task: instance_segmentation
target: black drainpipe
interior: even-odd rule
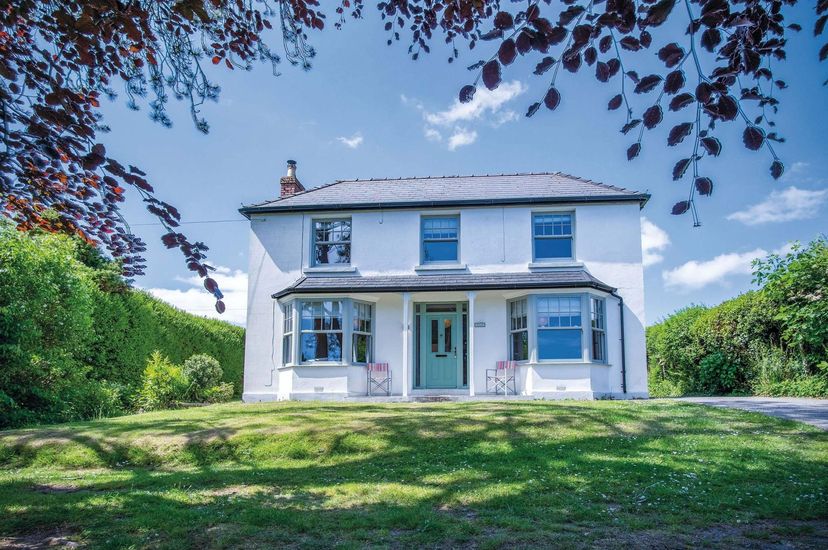
[[[620,322],[621,328],[621,364],[622,386],[622,391],[625,395],[627,393],[626,374],[626,364],[625,341],[624,309],[624,303],[622,297],[614,292],[610,294],[619,299]]]

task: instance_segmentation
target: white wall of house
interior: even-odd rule
[[[420,262],[420,216],[452,213],[460,215],[459,261],[472,273],[523,272],[535,269],[532,260],[532,213],[552,211],[574,211],[574,260],[556,264],[562,267],[581,266],[602,281],[617,288],[624,301],[628,397],[643,397],[647,395],[646,376],[644,297],[639,205],[633,202],[546,207],[513,206],[448,209],[259,214],[251,215],[248,311],[246,339],[244,397],[248,401],[311,397],[332,398],[365,393],[365,367],[353,366],[281,366],[282,309],[270,296],[305,275],[315,276],[309,261],[311,251],[310,230],[313,219],[324,217],[352,219],[351,271],[340,275],[413,275]],[[621,397],[620,315],[617,299],[606,295],[608,358],[607,365],[586,362],[545,364],[531,363],[520,368],[519,389],[527,394],[555,397],[591,397],[602,393]],[[474,385],[478,393],[485,391],[485,369],[508,356],[506,298],[538,292],[516,291],[477,291],[474,318],[468,323],[485,322],[485,327],[474,328]],[[390,363],[394,373],[393,393],[403,394],[403,296],[389,293],[358,297],[375,303],[374,358]],[[411,302],[467,300],[466,293],[412,294]],[[413,343],[408,343],[408,362],[413,374]],[[412,306],[408,323],[414,322]]]

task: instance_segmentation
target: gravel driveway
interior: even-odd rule
[[[684,401],[719,407],[734,408],[763,413],[768,415],[807,423],[828,431],[828,399],[794,398],[748,397],[689,397],[676,399],[680,401]]]

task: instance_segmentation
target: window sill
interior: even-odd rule
[[[531,270],[557,269],[566,268],[580,268],[584,267],[584,263],[572,260],[549,260],[551,261],[530,262],[527,267]]]
[[[306,267],[302,270],[305,274],[324,273],[352,273],[356,272],[356,267],[349,265],[331,265],[329,266],[326,265],[322,266],[318,266]]]
[[[576,366],[586,365],[604,367],[611,367],[613,364],[602,362],[587,360],[573,359],[575,360],[540,360],[533,362],[521,363],[533,366],[563,366],[578,365]]]
[[[453,263],[431,263],[427,264],[423,264],[415,266],[415,271],[421,272],[436,271],[465,271],[469,268],[467,264]]]
[[[293,363],[285,365],[278,366],[276,370],[288,370],[298,368],[305,368],[328,367],[337,367],[337,368],[353,366],[361,366],[359,365],[353,365],[349,363],[331,362],[318,362],[316,363],[311,363],[297,364]]]

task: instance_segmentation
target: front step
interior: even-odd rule
[[[456,395],[413,395],[409,398],[414,402],[439,402],[460,401],[462,398],[462,396]]]

